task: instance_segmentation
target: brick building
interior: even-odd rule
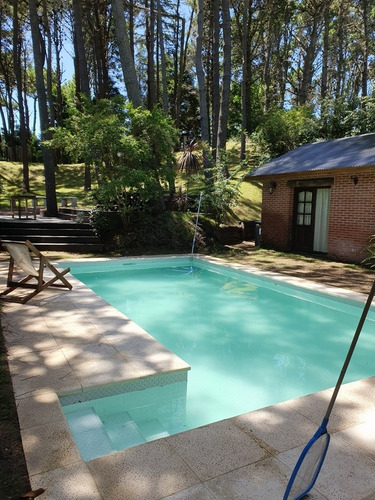
[[[369,255],[365,250],[375,232],[375,133],[304,145],[277,158],[259,167],[247,177],[248,181],[259,181],[263,184],[262,199],[262,246],[282,251],[323,254],[333,259],[355,263],[359,263]]]

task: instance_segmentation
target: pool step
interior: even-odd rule
[[[142,407],[138,408],[134,408],[128,411],[130,417],[132,421],[136,422],[139,431],[144,439],[145,442],[147,442],[164,437],[170,435],[165,430],[160,421],[152,417],[149,412],[145,411],[145,408]],[[145,418],[147,414],[149,418]]]
[[[124,412],[100,418],[92,407],[88,407],[77,411],[66,413],[66,418],[83,460],[87,461],[92,459],[154,440],[160,438],[170,435],[164,429],[161,424],[157,419],[146,420],[135,422],[132,417],[128,412]]]
[[[156,418],[151,420],[144,421],[138,423],[138,427],[140,431],[146,442],[152,441],[161,438],[169,436],[169,433],[165,431],[160,423]]]
[[[128,413],[118,413],[120,414],[110,415],[103,418],[104,424],[113,445],[117,451],[141,444],[145,442],[145,440],[139,430],[137,425],[130,417]]]
[[[65,415],[76,443],[83,459],[86,461],[114,452],[111,441],[105,429],[101,420],[93,408],[85,408]]]

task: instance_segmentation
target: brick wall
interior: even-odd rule
[[[368,255],[365,250],[371,236],[375,234],[375,167],[355,167],[342,169],[313,172],[306,172],[283,175],[265,176],[260,179],[263,183],[262,206],[262,245],[267,248],[271,248],[282,251],[292,251],[292,229],[294,188],[287,185],[287,181],[294,180],[311,179],[331,177],[335,180],[331,189],[327,255],[331,258],[348,262],[359,263]],[[269,184],[271,180],[276,181],[277,185],[273,193],[269,194]],[[352,176],[356,176],[358,180],[357,184],[353,184]]]
[[[262,204],[262,246],[284,251],[289,250],[291,246],[292,228],[293,200],[293,189],[287,187],[287,179],[277,179],[277,185],[272,194],[270,194],[268,189],[269,183],[269,179],[263,183]]]

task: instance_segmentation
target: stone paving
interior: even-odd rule
[[[2,313],[2,322],[17,406],[23,444],[32,487],[47,490],[40,498],[46,500],[281,500],[292,470],[302,449],[320,424],[332,393],[331,389],[262,409],[85,462],[81,457],[71,435],[57,397],[94,387],[147,377],[160,373],[188,370],[187,364],[156,341],[134,323],[69,275],[74,290],[62,291],[46,290],[24,305],[5,303]],[[314,489],[307,497],[311,500],[375,500],[375,377],[342,386],[329,423],[331,442],[326,459]],[[0,290],[5,287],[7,264],[4,260],[0,264]],[[350,292],[343,290],[342,294],[348,296]]]

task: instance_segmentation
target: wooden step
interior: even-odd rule
[[[87,237],[91,236],[96,237],[95,232],[91,228],[75,229],[77,228],[68,229],[54,228],[56,227],[49,228],[31,227],[27,227],[23,228],[11,226],[2,226],[0,230],[0,234],[5,234],[13,237],[29,235],[31,239],[35,235],[47,235],[51,237],[54,236],[62,236]]]
[[[73,221],[47,220],[41,218],[36,220],[30,219],[14,219],[10,218],[2,219],[0,215],[0,238],[3,243],[11,241],[22,241],[29,240],[41,251],[46,250],[83,253],[98,253],[103,251],[104,246],[89,223],[77,223]]]

